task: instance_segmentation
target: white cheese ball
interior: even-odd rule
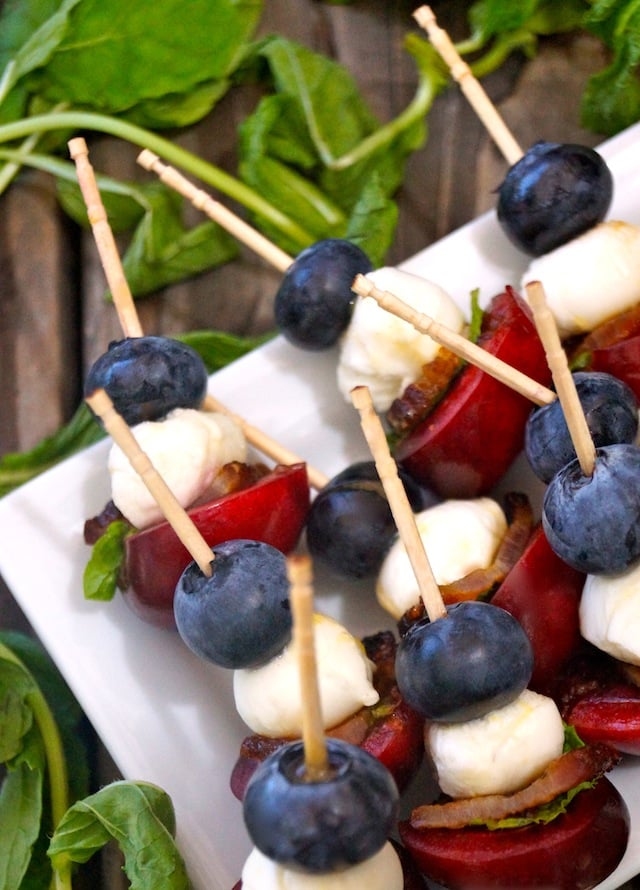
[[[563,721],[553,699],[525,689],[516,700],[475,720],[454,724],[432,724],[428,731],[428,744],[439,786],[444,793],[456,799],[492,794],[508,794],[523,788],[544,771],[549,762],[562,754],[564,739]]]
[[[136,439],[181,505],[188,508],[206,490],[221,467],[231,461],[246,462],[247,446],[243,432],[233,420],[223,414],[180,408],[173,411],[160,421],[145,421],[131,428]],[[114,444],[109,452],[108,467],[111,477],[112,499],[124,516],[139,530],[161,522],[165,518],[155,499],[118,445]]]
[[[372,297],[357,298],[350,324],[341,340],[337,377],[338,388],[346,400],[350,402],[350,392],[355,386],[365,385],[369,388],[374,406],[378,412],[386,412],[395,398],[401,395],[407,385],[418,378],[422,365],[433,360],[440,347],[432,338],[419,332],[409,323],[381,308]],[[377,288],[391,292],[416,310],[428,315],[459,333],[465,324],[464,314],[450,296],[441,287],[416,275],[390,267],[384,267],[366,275]]]
[[[469,572],[490,566],[507,529],[506,517],[500,505],[491,498],[483,497],[469,500],[447,500],[416,514],[416,523],[437,583],[443,585],[457,581]],[[397,620],[420,600],[420,591],[403,542],[397,537],[384,559],[376,584],[376,594],[381,606]]]
[[[640,301],[640,227],[622,221],[607,221],[597,225],[578,237],[548,253],[533,260],[522,279],[522,294],[526,298],[525,284],[536,280],[541,282],[544,288],[548,305],[555,319],[562,338],[590,331],[602,322],[630,308]]]
[[[286,868],[272,861],[254,847],[245,863],[242,873],[242,890],[366,890],[403,890],[404,883],[402,867],[398,856],[391,843],[387,842],[381,850],[365,861],[341,871],[323,875],[309,874]]]
[[[640,564],[633,568],[616,576],[589,575],[586,579],[579,607],[580,627],[582,636],[598,648],[623,661],[631,664],[640,665]]]
[[[366,655],[363,645],[338,622],[327,616],[315,614],[313,627],[321,710],[325,729],[336,726],[364,706],[374,705],[380,697],[372,684],[373,665]],[[270,737],[300,737],[302,733],[302,705],[297,655],[294,644],[289,643],[280,654],[266,664],[253,669],[241,669],[234,672],[233,688],[236,707],[240,716],[253,732]]]

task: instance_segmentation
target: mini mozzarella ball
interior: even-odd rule
[[[640,300],[640,227],[623,221],[607,221],[597,225],[575,239],[532,261],[522,280],[522,291],[526,296],[526,284],[532,281],[539,281],[543,284],[548,305],[557,323],[560,336],[564,338],[590,331],[606,320],[630,308]]]
[[[640,665],[640,564],[619,575],[587,575],[579,607],[580,628],[582,636],[598,648],[620,660],[635,665]]]
[[[324,875],[309,874],[281,866],[254,848],[245,863],[242,873],[242,890],[363,890],[403,890],[404,885],[403,870],[397,853],[391,843],[387,842],[382,849],[365,861],[337,872]]]
[[[459,799],[491,794],[508,794],[523,788],[541,774],[550,761],[562,753],[564,741],[563,721],[556,705],[551,698],[526,689],[514,701],[483,716],[465,723],[431,724],[427,729],[425,735],[440,788],[448,796]]]
[[[501,506],[490,497],[466,500],[451,500],[440,503],[416,514],[416,523],[427,553],[436,581],[441,586],[458,580],[470,572],[490,565],[507,530],[507,521]],[[420,593],[413,569],[402,540],[397,537],[383,561],[376,585],[376,595],[381,606],[397,620],[420,601]]]
[[[369,388],[376,411],[384,412],[409,384],[418,378],[422,365],[434,359],[440,346],[427,335],[420,333],[409,323],[380,307],[371,296],[357,299],[351,321],[341,341],[337,375],[338,388],[346,400],[350,402],[350,392],[356,385],[365,385]],[[466,325],[463,313],[450,296],[439,286],[418,276],[390,267],[384,267],[365,276],[379,289],[389,291],[407,303],[414,309],[431,317],[458,333]]]
[[[188,508],[206,490],[221,467],[231,461],[245,461],[247,452],[246,440],[239,426],[230,418],[222,414],[191,409],[176,409],[159,421],[147,421],[130,428],[136,439],[181,505]],[[164,520],[164,516],[155,499],[118,445],[113,444],[108,459],[108,468],[111,475],[112,498],[116,506],[136,529],[143,529]]]
[[[338,622],[327,616],[315,614],[313,627],[321,707],[325,729],[335,726],[364,706],[372,706],[380,697],[372,684],[373,664],[367,657],[362,643],[354,637]],[[302,703],[300,689],[299,668],[295,646],[291,643],[271,661],[260,667],[235,671],[233,685],[236,707],[240,716],[253,732],[270,737],[300,737],[302,733]]]

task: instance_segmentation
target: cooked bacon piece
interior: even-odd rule
[[[505,497],[505,509],[509,525],[490,566],[472,571],[462,578],[448,584],[439,586],[445,604],[451,604],[466,600],[475,600],[488,596],[505,578],[523,553],[532,534],[534,523],[533,512],[527,496],[521,493],[508,493]],[[404,635],[409,627],[425,615],[424,603],[420,602],[408,610],[400,620],[399,625],[400,634]]]
[[[640,335],[640,303],[630,309],[615,316],[599,325],[592,331],[571,347],[570,360],[589,353],[593,350],[605,348],[636,336]]]
[[[434,359],[422,366],[420,377],[406,387],[401,396],[394,400],[387,413],[387,420],[392,430],[399,435],[404,435],[422,420],[445,395],[454,378],[464,366],[464,361],[444,347],[440,347]]]
[[[522,790],[506,795],[496,794],[421,806],[412,810],[410,822],[414,829],[440,828],[461,828],[477,821],[500,820],[519,813],[524,813],[550,801],[581,783],[594,780],[615,766],[621,758],[612,748],[604,745],[593,745],[572,750],[553,760],[541,775]]]
[[[232,461],[222,466],[214,477],[209,486],[190,507],[199,506],[222,496],[246,489],[254,484],[269,473],[269,468],[262,463],[249,464],[238,461]]]
[[[367,656],[375,665],[373,682],[380,696],[378,703],[361,709],[342,723],[326,732],[328,736],[339,738],[361,747],[384,764],[392,774],[400,790],[406,786],[418,770],[424,755],[423,732],[424,720],[403,701],[395,682],[395,655],[397,644],[392,631],[381,631],[362,640]],[[249,779],[259,764],[291,738],[268,738],[255,734],[244,738],[230,778],[230,787],[235,797],[242,800]]]

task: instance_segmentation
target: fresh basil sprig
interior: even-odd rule
[[[172,801],[165,791],[147,782],[120,781],[111,783],[89,796],[88,752],[81,740],[82,711],[47,653],[35,639],[17,632],[0,632],[0,762],[6,771],[0,785],[0,884],[3,890],[71,890],[75,863],[84,863],[109,842],[116,840],[125,858],[125,870],[134,890],[186,890],[189,886],[185,865],[174,840],[176,827]]]

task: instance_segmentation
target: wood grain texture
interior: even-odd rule
[[[45,176],[26,174],[0,200],[0,375],[5,393],[0,405],[0,453],[30,447],[42,437],[55,431],[71,414],[79,399],[84,371],[119,333],[115,311],[104,299],[105,282],[91,234],[74,228],[58,211],[53,186]],[[409,160],[406,181],[399,193],[400,222],[387,262],[397,263],[493,206],[495,189],[507,169],[504,161],[454,84],[435,103],[428,117],[428,140]],[[331,6],[315,0],[267,0],[261,33],[278,32],[345,63],[375,114],[385,122],[405,108],[416,88],[415,65],[402,46],[406,32],[418,29],[411,16],[415,3],[362,0],[347,6]],[[515,56],[485,82],[485,87],[524,148],[540,138],[596,144],[601,138],[580,128],[578,102],[588,75],[603,65],[601,46],[582,34],[544,40],[535,59]],[[273,299],[279,275],[244,249],[239,260],[141,301],[139,308],[144,331],[170,333],[209,327],[245,334],[267,331],[273,327]],[[178,138],[180,143],[226,170],[235,171],[237,127],[257,99],[255,90],[245,89],[225,98],[212,116]],[[147,176],[136,164],[137,148],[109,138],[90,139],[91,161],[97,172],[140,179]],[[468,0],[433,3],[441,25],[456,39],[465,37]],[[126,887],[119,855],[111,849],[104,858],[100,886],[108,890]],[[0,583],[0,621],[4,627],[26,627],[26,621]],[[103,747],[96,752],[96,784],[117,778],[117,770]]]

